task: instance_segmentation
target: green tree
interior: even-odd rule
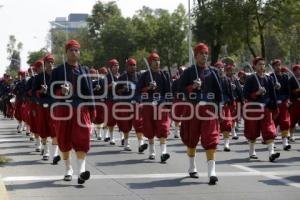
[[[20,53],[22,49],[23,44],[21,42],[17,42],[17,41],[14,35],[10,35],[9,38],[9,43],[7,44],[7,48],[8,58],[7,58],[10,62],[9,66],[7,67],[6,72],[7,73],[14,77],[18,72],[20,70],[20,66],[21,62]]]
[[[47,50],[46,49],[42,49],[38,51],[29,52],[27,63],[31,66],[32,65],[38,60],[43,58],[44,56],[48,54]]]

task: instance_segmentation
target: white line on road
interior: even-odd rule
[[[278,177],[281,175],[289,176],[292,175],[299,175],[299,171],[285,171],[286,173],[282,173],[278,171],[279,172],[273,171],[275,172],[264,172],[258,171],[254,169],[245,166],[239,165],[231,165],[239,169],[244,170],[249,173],[257,173],[261,175],[259,176],[263,176],[279,182],[289,186],[293,186],[299,188],[300,188],[300,184],[294,182],[282,177]],[[289,172],[294,172],[292,173],[288,173]]]
[[[179,178],[188,176],[188,174],[186,173],[165,173],[163,174],[129,174],[107,175],[93,175],[92,174],[91,179],[97,180],[106,179],[153,179],[176,178]],[[300,174],[300,170],[288,171],[265,172],[260,172],[255,170],[253,171],[248,170],[247,172],[220,172],[216,174],[220,177],[232,177],[253,176],[262,176],[273,177],[272,179],[278,175],[293,175]],[[63,176],[16,176],[14,177],[4,177],[1,179],[5,182],[9,182],[30,181],[42,181],[61,180]],[[200,178],[201,177],[207,177],[207,173],[199,173]],[[246,169],[244,168],[240,168],[244,170]],[[75,179],[78,176],[74,176]],[[300,188],[300,184],[295,184],[299,185]]]

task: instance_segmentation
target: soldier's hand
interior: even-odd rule
[[[64,84],[62,85],[61,86],[62,90],[61,90],[63,95],[67,96],[70,92],[70,86],[68,84]]]
[[[154,81],[152,82],[150,82],[149,86],[149,90],[155,90],[157,86],[156,82]]]
[[[281,84],[278,82],[276,82],[275,85],[275,89],[278,90],[281,88]]]
[[[195,88],[200,89],[202,84],[202,83],[200,79],[195,80],[193,82],[193,87],[192,85],[193,89],[197,89]]]
[[[100,85],[96,85],[96,88],[95,86],[94,91],[98,91],[102,88],[101,87]]]
[[[47,89],[48,89],[47,85],[41,85],[42,89],[42,93],[45,93],[43,94],[47,93]]]
[[[264,95],[266,93],[266,89],[264,87],[260,87],[258,91],[255,93],[258,95]]]

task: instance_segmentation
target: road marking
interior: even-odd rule
[[[128,174],[106,175],[93,175],[92,174],[91,179],[97,180],[114,179],[156,179],[173,178],[177,178],[186,177],[189,175],[186,173],[164,173],[162,174]],[[265,172],[256,171],[251,169],[251,171],[249,170],[245,172],[219,172],[218,171],[217,176],[222,177],[226,177],[259,176],[265,176],[272,177],[273,180],[276,175],[293,175],[300,174],[300,170],[288,171]],[[31,181],[44,181],[61,180],[63,176],[59,176],[55,175],[56,176],[22,176],[8,177],[4,177],[1,179],[5,182],[10,182]],[[199,173],[200,178],[201,177],[207,177],[207,173]],[[244,168],[240,168],[244,170],[246,169]],[[78,176],[74,176],[75,179]]]
[[[3,200],[9,200],[9,198],[8,193],[4,184],[2,180],[1,179],[1,174],[0,176],[0,199]]]
[[[231,165],[239,169],[246,171],[250,173],[259,173],[261,177],[262,176],[272,179],[289,186],[293,186],[299,188],[300,188],[300,184],[294,182],[282,177],[279,177],[279,175],[299,175],[299,171],[293,171],[294,172],[292,173],[287,173],[292,171],[285,171],[286,173],[281,173],[280,171],[270,172],[264,172],[258,171],[254,169],[245,166],[239,165]]]

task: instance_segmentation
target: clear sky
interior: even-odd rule
[[[6,46],[9,40],[9,35],[15,35],[17,41],[21,41],[23,44],[23,49],[21,53],[22,64],[20,68],[25,69],[28,67],[26,63],[28,54],[31,51],[36,51],[46,46],[47,37],[50,27],[49,21],[54,21],[56,17],[66,17],[71,13],[86,13],[90,14],[93,6],[97,0],[0,0],[0,53],[0,75],[1,77],[9,63],[7,59],[8,55],[6,51]],[[137,10],[141,9],[144,5],[153,8],[160,8],[167,9],[172,12],[180,3],[184,4],[187,9],[188,5],[188,0],[118,0],[116,1],[124,16],[133,16]],[[102,2],[108,2],[107,0]]]

